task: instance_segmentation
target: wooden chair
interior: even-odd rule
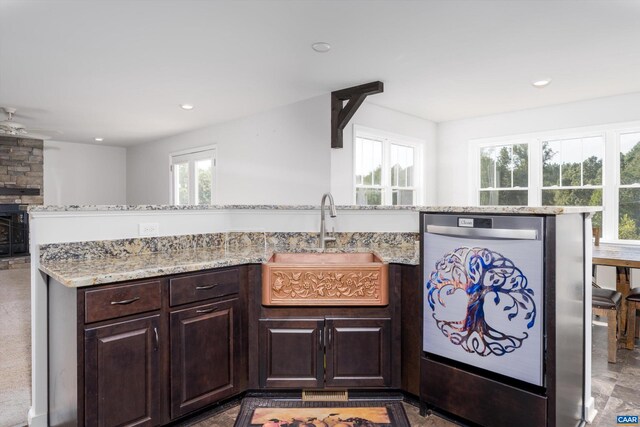
[[[627,329],[626,348],[630,350],[634,350],[634,339],[640,337],[640,316],[637,315],[638,310],[640,310],[640,287],[630,289],[630,292],[626,298],[627,304]]]
[[[617,353],[617,346],[618,328],[620,313],[620,307],[622,299],[622,294],[614,290],[593,287],[592,292],[592,310],[595,315],[607,317],[608,341],[608,363],[616,363]]]

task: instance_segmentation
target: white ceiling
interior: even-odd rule
[[[18,107],[18,121],[29,126],[62,131],[55,139],[91,143],[96,135],[106,138],[104,144],[130,145],[258,112],[373,80],[383,80],[386,92],[368,98],[370,102],[436,121],[443,121],[640,91],[640,0],[434,1],[367,0],[319,1],[194,1],[176,0],[154,1],[58,1],[0,0],[0,106]],[[316,41],[328,41],[333,49],[324,55],[313,52],[309,46]],[[554,81],[543,90],[530,86],[530,80],[550,76]],[[190,102],[197,107],[188,113],[177,105]]]

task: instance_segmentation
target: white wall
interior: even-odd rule
[[[330,155],[330,99],[328,94],[251,116],[133,147],[127,148],[127,203],[132,204],[168,204],[170,200],[170,174],[168,165],[170,153],[184,149],[217,144],[217,191],[215,204],[318,204],[322,193],[329,191]]]
[[[462,120],[439,123],[437,129],[437,174],[438,178],[437,191],[437,201],[439,205],[464,205],[469,204],[468,141],[472,139],[514,135],[553,130],[640,120],[640,93],[630,94],[596,99],[553,106],[512,112]]]
[[[436,198],[436,173],[435,169],[436,161],[436,126],[434,122],[369,103],[365,101],[343,131],[343,142],[344,148],[331,150],[331,191],[337,204],[353,205],[353,126],[358,125],[420,139],[425,141],[425,146],[423,150],[423,180],[425,187],[425,193],[422,200],[425,205],[435,204]]]
[[[126,204],[126,149],[122,147],[105,146],[90,144],[73,143],[47,140],[44,144],[44,203],[48,205],[93,204]]]
[[[344,131],[344,149],[330,149],[330,99],[328,94],[258,114],[138,146],[129,147],[127,151],[127,204],[166,204],[170,202],[168,160],[171,152],[213,144],[217,144],[217,192],[215,204],[319,204],[323,192],[331,191],[337,204],[353,204],[353,125],[355,124],[425,140],[424,161],[426,196],[422,201],[427,204],[434,203],[436,194],[435,177],[436,126],[433,122],[368,103],[363,104]]]

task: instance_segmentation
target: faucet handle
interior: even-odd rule
[[[336,241],[336,237],[332,236],[331,237],[325,236],[324,238],[325,242],[330,241]],[[335,232],[335,227],[332,227],[331,234],[334,234]]]

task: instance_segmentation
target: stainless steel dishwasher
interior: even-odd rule
[[[530,216],[424,214],[424,251],[423,352],[538,386],[544,386],[544,247],[543,218]]]
[[[526,208],[461,207],[422,212],[420,217],[423,315],[423,338],[420,362],[420,398],[422,414],[433,410],[463,423],[488,427],[583,427],[591,399],[588,393],[587,336],[591,307],[585,300],[585,287],[590,285],[590,265],[587,248],[590,243],[591,229],[587,212],[565,210],[556,207]]]

